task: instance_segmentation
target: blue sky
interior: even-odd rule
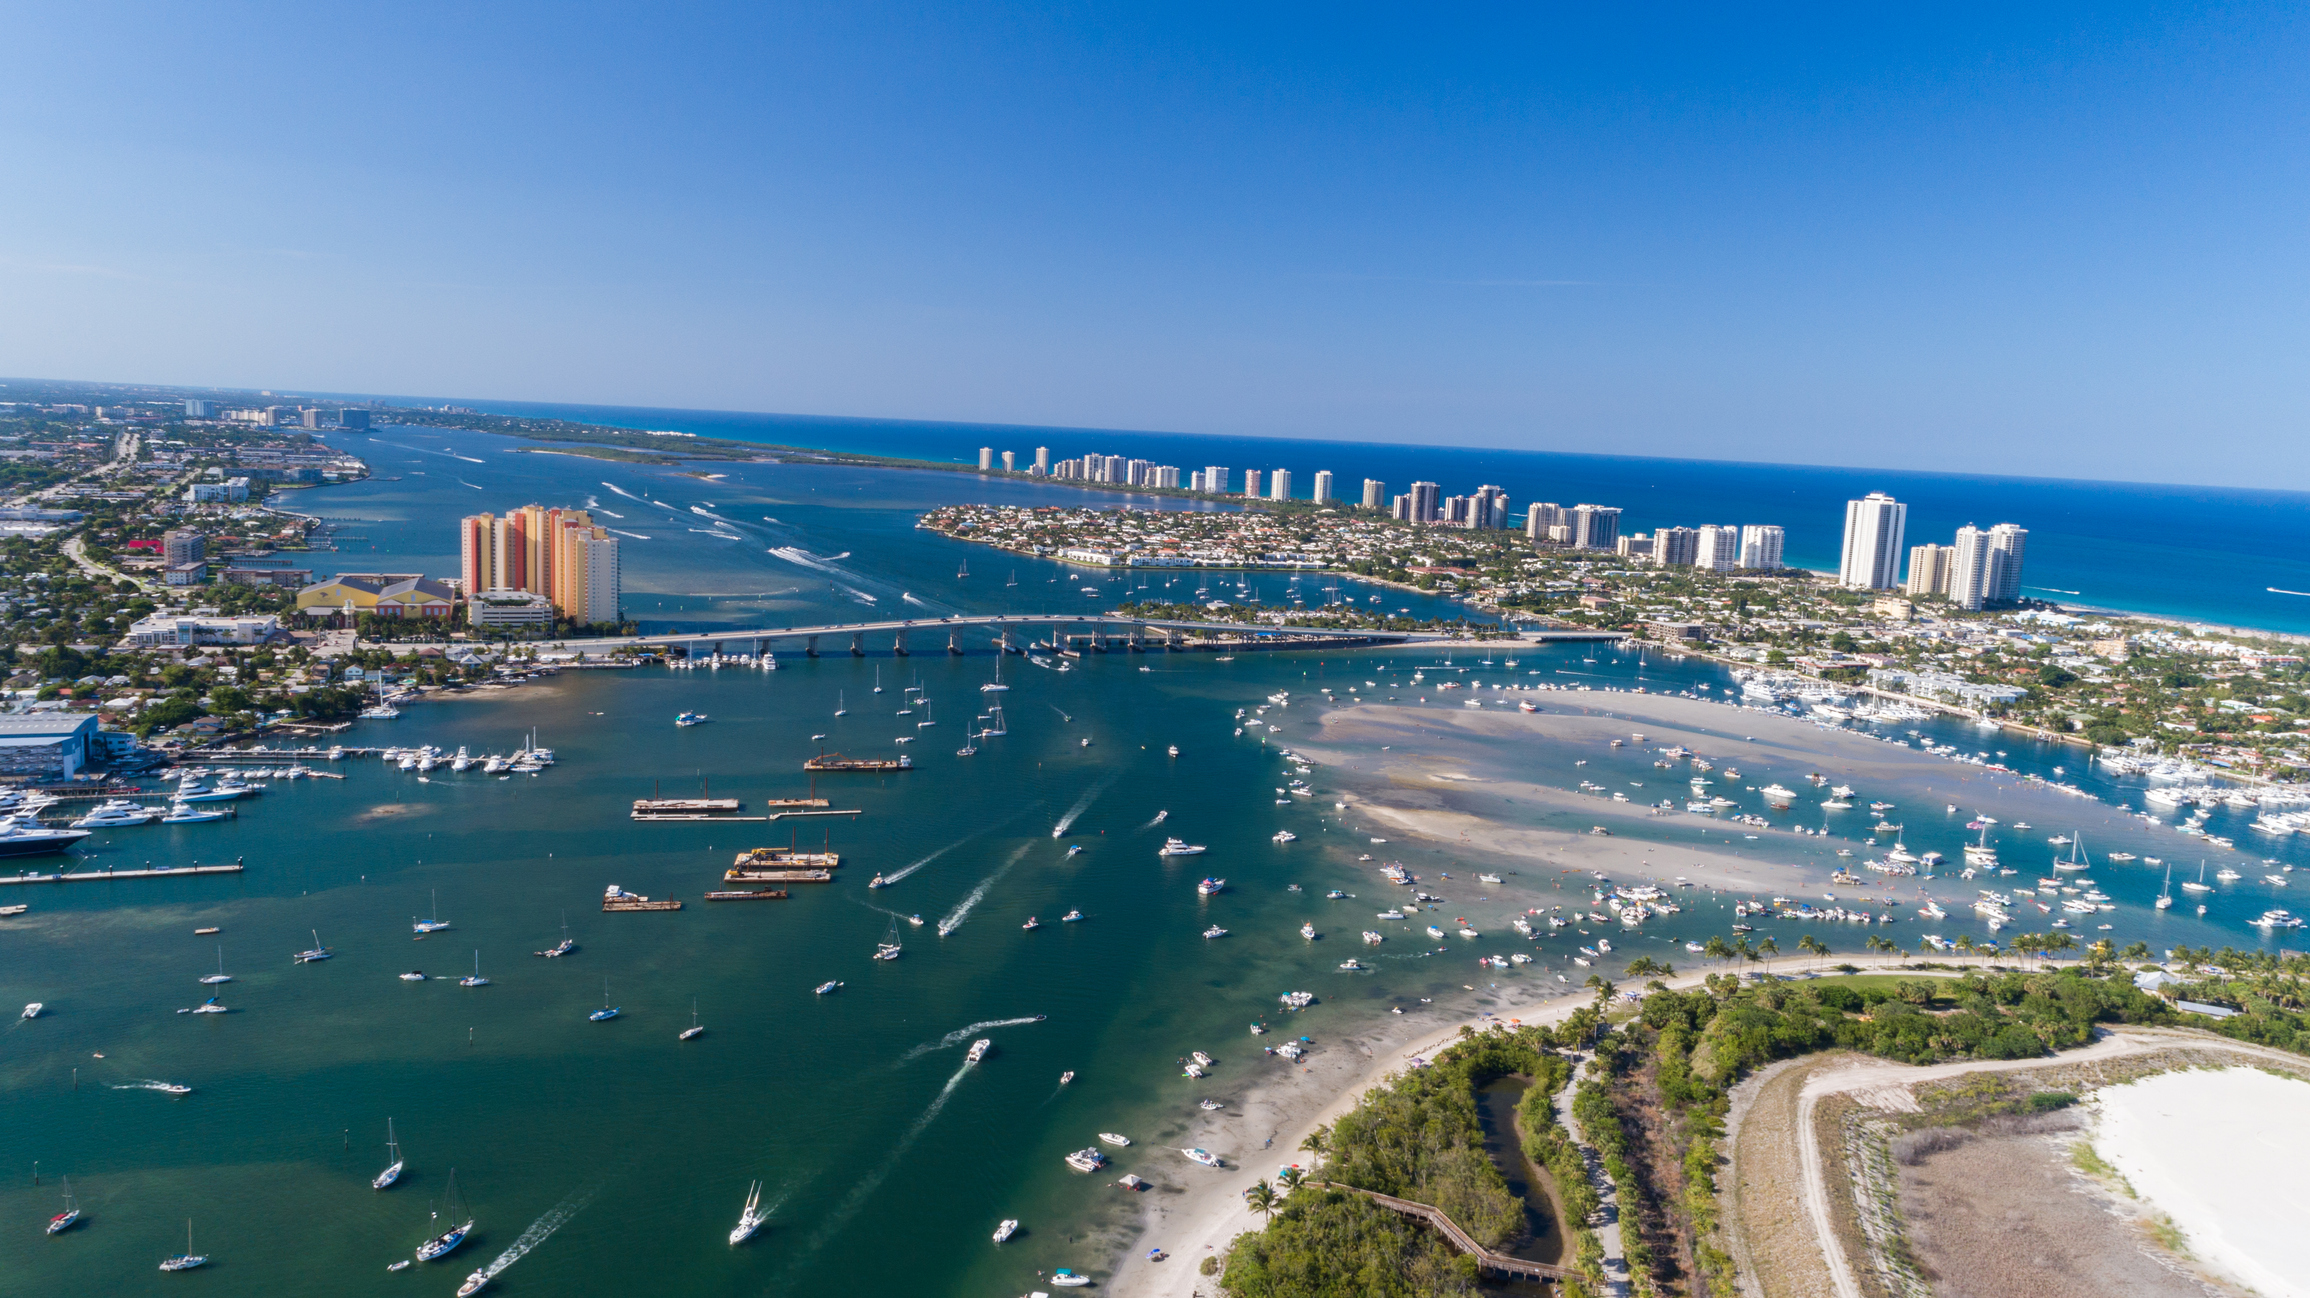
[[[1945,6],[1897,14],[1794,7],[1149,6],[189,5],[74,3],[1,9],[0,374],[1176,430],[2305,487],[2305,101],[2310,15],[2291,7]]]

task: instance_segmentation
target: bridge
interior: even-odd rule
[[[1450,633],[1125,617],[1106,614],[992,614],[626,637],[574,642],[588,651],[627,647],[679,650],[691,657],[742,653],[761,654],[800,640],[807,655],[818,656],[821,640],[842,644],[856,657],[881,649],[900,657],[910,654],[910,635],[921,641],[943,636],[945,652],[964,654],[964,631],[993,631],[995,645],[1005,652],[1026,652],[1018,637],[1067,651],[1079,645],[1104,653],[1119,643],[1128,651],[1186,648],[1188,633],[1209,633],[1225,637],[1213,646],[1248,650],[1464,642],[1464,637]],[[1618,640],[1629,634],[1621,631],[1527,630],[1512,635],[1519,642]],[[1047,631],[1043,639],[1032,638],[1038,627]]]
[[[1474,1257],[1480,1269],[1523,1279],[1542,1280],[1577,1278],[1583,1273],[1573,1268],[1530,1261],[1499,1253],[1480,1244],[1439,1208],[1347,1185],[1327,1181],[1318,1183],[1323,1187],[1363,1195],[1380,1206],[1424,1222],[1434,1229],[1456,1248]]]

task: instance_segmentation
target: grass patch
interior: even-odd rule
[[[2169,1252],[2186,1259],[2194,1257],[2188,1247],[2186,1237],[2170,1217],[2161,1214],[2149,1223],[2149,1229],[2152,1236],[2160,1246]]]
[[[2090,1176],[2113,1184],[2130,1198],[2138,1198],[2130,1185],[2116,1168],[2099,1155],[2087,1141],[2079,1140],[2071,1147],[2071,1161],[2079,1170]]]

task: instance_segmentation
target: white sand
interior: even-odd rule
[[[2170,1072],[2098,1092],[2099,1122],[2091,1143],[2140,1195],[2172,1218],[2197,1256],[2265,1296],[2310,1295],[2310,1248],[2305,1247],[2305,1223],[2310,1221],[2310,1083],[2250,1068]]]

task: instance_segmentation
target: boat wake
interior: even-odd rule
[[[816,1251],[842,1229],[893,1170],[915,1142],[936,1118],[971,1069],[966,1062],[956,1070],[929,1105],[892,1147],[880,1164],[867,1176],[858,1182],[829,1215],[823,1218],[796,1257],[796,1261]]]
[[[945,917],[937,925],[939,935],[943,937],[958,929],[970,913],[1000,879],[1023,858],[1029,845],[1021,844],[1004,864],[982,881]]]
[[[1096,784],[1081,797],[1058,821],[1051,832],[1051,837],[1055,839],[1062,837],[1103,791],[1113,783],[1113,777]]]
[[[505,1250],[482,1270],[482,1274],[493,1278],[541,1244],[555,1231],[568,1221],[590,1201],[596,1189],[586,1189],[574,1193],[536,1220]]]
[[[902,599],[904,601],[926,609],[931,607],[928,603],[921,599],[912,595],[911,592],[902,592]]]
[[[1152,819],[1140,826],[1142,830],[1150,829],[1164,822],[1168,816],[1168,809],[1159,811]]]
[[[618,529],[605,529],[618,535],[632,538],[638,540],[647,541],[653,539],[648,536]]]
[[[709,529],[693,528],[686,529],[691,533],[710,535],[720,539],[735,541],[741,541],[745,539],[742,535],[717,528]]]
[[[879,603],[878,599],[872,595],[854,588],[846,586],[842,588],[845,592],[856,600],[870,606]]]
[[[460,478],[452,478],[460,484],[476,490],[486,490],[477,484],[473,484]]]
[[[832,560],[843,556],[819,557],[797,547],[790,546],[770,547],[767,552],[796,565],[824,572],[845,576],[850,574],[834,567]]]
[[[110,1089],[143,1089],[161,1091],[169,1091],[173,1084],[155,1079],[142,1079],[131,1082],[113,1085]]]
[[[635,495],[605,480],[602,485],[619,495],[632,500],[645,503],[644,498]]]
[[[1041,1021],[1039,1015],[1002,1020],[977,1022],[949,1033],[935,1042],[921,1044],[911,1049],[898,1061],[903,1064],[930,1052],[955,1047],[976,1037],[986,1030],[999,1027],[1025,1025]]]
[[[1029,803],[994,823],[940,848],[897,871],[884,876],[885,885],[898,883],[957,847],[974,840],[1005,825],[1032,810],[1035,804]]]
[[[597,504],[590,507],[605,516],[623,521],[625,515],[614,512],[601,507]]]

